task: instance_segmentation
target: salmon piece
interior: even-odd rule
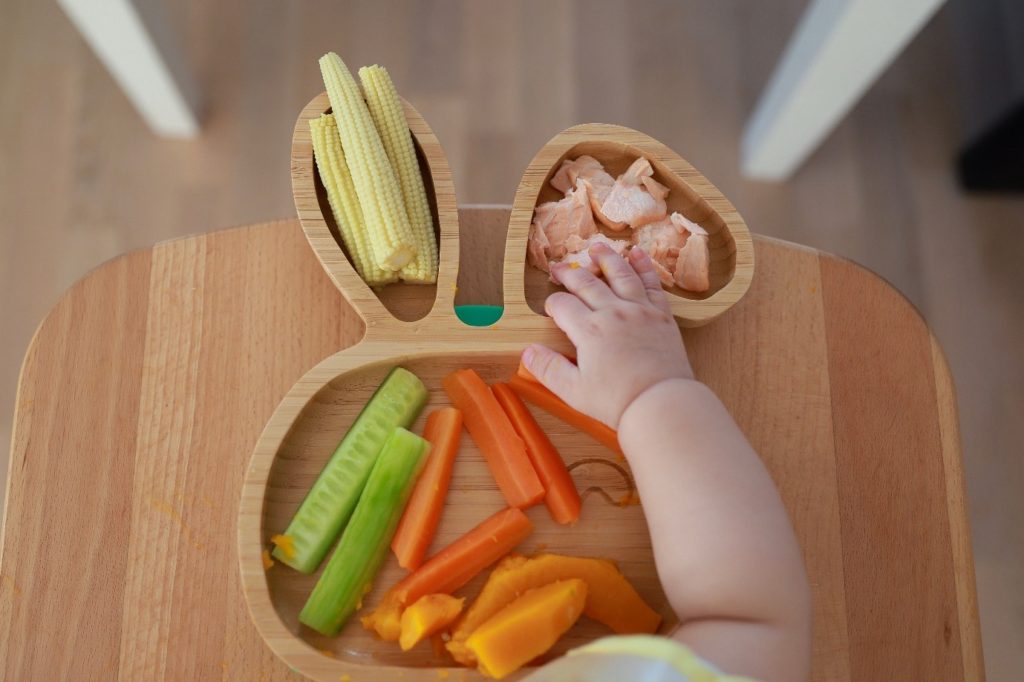
[[[689,234],[684,217],[678,213],[674,213],[667,217],[640,227],[632,233],[632,244],[641,248],[650,256],[663,285],[671,287],[676,283],[673,275],[680,250],[684,245]]]
[[[625,256],[630,247],[630,243],[626,240],[610,238],[601,233],[597,233],[587,239],[571,236],[565,242],[568,252],[560,261],[571,266],[585,269],[596,275],[600,274],[600,268],[589,255],[589,250],[594,244],[601,243],[605,244],[620,256]]]
[[[610,182],[605,183],[603,180],[582,178],[581,181],[587,189],[593,213],[596,218],[609,227],[614,227],[601,211],[603,204],[606,200],[612,189],[614,182],[609,174],[607,177]]]
[[[617,179],[598,209],[594,211],[597,218],[611,229],[619,231],[629,227],[635,228],[665,218],[667,211],[665,200],[669,192],[668,188],[654,180],[652,166],[646,158],[640,157]]]
[[[529,232],[527,253],[530,264],[546,272],[549,270],[548,262],[562,258],[567,254],[566,241],[572,235],[585,240],[598,232],[594,220],[586,187],[580,181],[574,190],[569,190],[564,198],[556,202],[547,202],[536,207]]]
[[[601,163],[589,155],[583,155],[574,160],[565,160],[552,178],[549,184],[565,194],[582,180],[588,191],[592,209],[597,217],[601,207],[611,190],[615,181],[613,177],[607,173]]]
[[[587,251],[593,246],[599,243],[606,245],[613,251],[623,257],[628,251],[631,245],[629,241],[622,239],[613,239],[601,233],[596,233],[585,239],[574,236],[569,237],[566,241],[566,247],[570,253],[577,253]]]
[[[702,227],[683,217],[689,235],[679,253],[674,272],[674,280],[681,288],[695,292],[705,292],[710,288],[709,275],[710,256],[709,251],[709,235]]]
[[[549,271],[547,252],[549,245],[547,238],[543,230],[536,228],[536,222],[532,222],[530,228],[527,245],[527,260],[530,265],[545,272]]]
[[[606,172],[601,163],[589,155],[583,155],[574,160],[565,160],[552,178],[550,184],[561,192],[566,193],[576,187],[578,179],[582,179],[586,181],[596,189],[605,188],[609,191],[614,182],[614,178]],[[602,200],[605,195],[601,195]]]

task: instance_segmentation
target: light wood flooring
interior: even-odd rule
[[[949,358],[958,387],[988,679],[1014,681],[1024,667],[1024,266],[1024,198],[967,196],[959,192],[950,169],[960,130],[947,15],[940,13],[789,184],[747,182],[738,173],[738,141],[742,127],[806,2],[731,0],[639,2],[578,1],[344,2],[267,0],[169,3],[206,98],[203,135],[193,142],[155,139],[53,1],[0,0],[0,349],[0,438],[7,443],[20,360],[37,323],[66,287],[107,258],[172,237],[293,214],[288,167],[290,129],[301,106],[320,89],[316,58],[328,49],[338,51],[352,65],[382,62],[436,131],[451,158],[460,203],[509,203],[522,169],[542,143],[565,126],[584,121],[620,122],[657,137],[695,164],[734,201],[753,230],[839,253],[874,269],[903,291],[927,317]]]

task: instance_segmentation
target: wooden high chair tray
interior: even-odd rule
[[[297,221],[290,219],[171,241],[113,259],[73,285],[42,322],[27,351],[18,390],[0,561],[0,680],[108,679],[299,680],[264,643],[248,614],[238,569],[236,522],[242,483],[254,445],[282,396],[315,364],[361,338],[362,324],[311,252]],[[793,244],[755,237],[757,272],[743,301],[712,323],[683,333],[698,376],[718,393],[766,462],[793,517],[815,591],[813,680],[979,680],[983,672],[953,386],[941,351],[918,313],[884,281],[852,263]],[[459,302],[500,303],[501,248],[509,209],[463,209]],[[611,529],[608,544],[588,551],[616,555]],[[600,501],[588,498],[584,515]]]

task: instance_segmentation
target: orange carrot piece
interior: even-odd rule
[[[443,385],[454,406],[462,411],[465,426],[481,451],[498,486],[510,506],[522,508],[531,506],[543,500],[545,491],[527,454],[525,446],[488,386],[473,369],[455,371],[444,378]]]
[[[524,540],[533,530],[532,522],[520,509],[512,507],[497,512],[431,558],[416,571],[401,581],[395,588],[401,599],[402,603],[406,605],[429,593],[439,593],[450,594],[468,582],[482,570],[504,556]]]
[[[440,520],[451,477],[454,461],[458,451],[462,426],[462,413],[456,408],[446,407],[429,413],[422,437],[432,444],[432,449],[425,467],[414,488],[399,524],[391,545],[400,566],[409,570],[415,570],[421,565],[435,533]]]
[[[523,440],[526,445],[527,453],[545,489],[545,503],[554,519],[561,524],[569,524],[578,520],[581,508],[581,499],[564,461],[521,399],[507,384],[497,383],[492,386],[495,397],[505,411],[517,433]]]
[[[595,439],[614,451],[621,455],[622,451],[618,443],[616,431],[604,424],[574,409],[545,387],[534,379],[525,379],[517,370],[517,374],[511,377],[508,384],[521,398],[537,406]],[[523,367],[522,372],[528,373]]]
[[[511,551],[532,532],[533,526],[529,519],[520,509],[511,507],[494,514],[431,558],[388,591],[375,611],[361,619],[365,629],[376,631],[384,640],[397,641],[400,635],[400,614],[402,609],[426,595],[435,593],[450,594],[466,584],[481,571]]]

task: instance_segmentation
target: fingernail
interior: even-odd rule
[[[522,354],[522,362],[529,367],[531,364],[535,356],[535,349],[531,346],[525,349]]]

